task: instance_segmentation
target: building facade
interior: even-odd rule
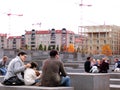
[[[108,46],[109,44],[112,51],[113,56],[114,54],[119,55],[120,53],[120,28],[119,26],[111,25],[99,25],[97,26],[83,26],[80,28],[84,29],[82,33],[87,36],[86,37],[87,43],[86,41],[87,47],[88,45],[87,52],[90,54],[101,54],[101,53],[102,49],[101,51],[102,46],[107,44]]]
[[[22,45],[21,43],[22,37],[20,36],[9,36],[7,40],[7,49],[20,49]]]
[[[34,29],[31,31],[26,31],[25,36],[25,40],[26,40],[25,42],[27,46],[28,44],[29,49],[39,49],[39,46],[42,45],[44,49],[45,46],[48,51],[49,47],[51,49],[55,49],[57,46],[59,49],[60,50],[62,46],[64,46],[69,47],[67,46],[71,43],[74,43],[74,34],[75,36],[74,32],[67,30],[64,28],[61,30],[57,30],[53,29],[49,30],[41,30],[37,31],[39,30],[34,30]]]
[[[0,48],[3,49],[7,49],[7,34],[0,34]]]

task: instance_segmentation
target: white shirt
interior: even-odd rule
[[[34,69],[30,68],[27,68],[24,72],[24,79],[25,85],[33,85],[31,84],[35,83],[35,81],[37,78],[36,74]]]

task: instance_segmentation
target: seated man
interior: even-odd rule
[[[70,86],[70,77],[68,76],[67,75],[64,68],[63,64],[61,60],[59,60],[59,53],[55,50],[51,50],[50,53],[50,58],[46,60],[44,60],[42,69],[42,73],[41,82],[42,86],[47,86],[51,87],[60,86]]]

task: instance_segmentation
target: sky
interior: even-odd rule
[[[33,29],[40,30],[46,30],[51,29],[53,28],[57,30],[61,30],[63,28],[67,28],[65,29],[73,31],[76,33],[78,33],[78,26],[87,25],[101,25],[105,24],[108,25],[108,24],[120,25],[120,12],[119,10],[120,6],[119,4],[120,0],[82,0],[83,5],[82,7],[78,4],[81,4],[81,0],[0,0],[0,33],[7,33],[7,34],[15,36],[25,34],[25,30],[27,30],[29,31]],[[90,7],[86,6],[88,5],[93,5]],[[21,14],[24,16],[17,16]],[[11,13],[11,14],[9,17],[8,14]]]

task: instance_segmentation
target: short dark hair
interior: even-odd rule
[[[18,56],[23,55],[21,56],[26,55],[27,55],[27,53],[23,51],[22,51],[18,53]]]
[[[35,62],[31,62],[30,65],[31,63],[31,67],[29,68],[37,68],[38,64]]]
[[[87,60],[90,60],[91,57],[87,57]]]
[[[56,50],[51,50],[50,53],[50,57],[56,57],[54,56],[58,55],[58,51]]]

